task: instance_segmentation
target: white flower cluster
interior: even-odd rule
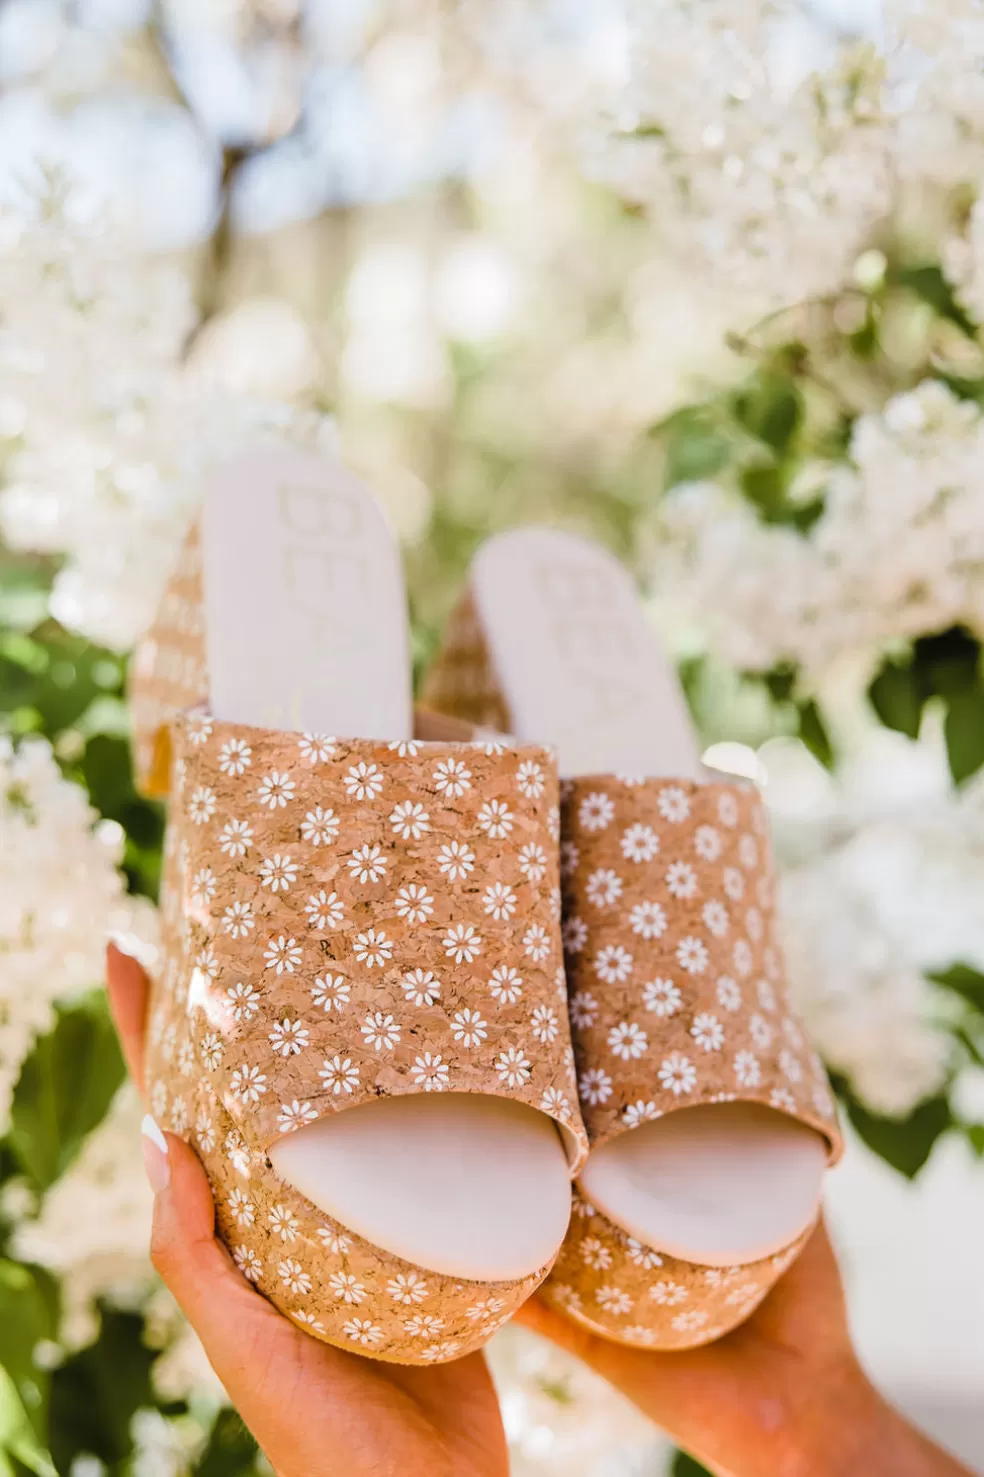
[[[811,486],[828,484],[824,513],[807,533],[762,522],[747,501],[714,483],[687,484],[676,489],[665,502],[653,584],[661,603],[702,632],[709,648],[735,668],[764,671],[785,660],[800,666],[806,685],[815,689],[842,657],[872,666],[887,642],[942,630],[961,622],[984,635],[984,418],[978,405],[958,400],[943,384],[929,380],[913,391],[893,398],[881,413],[859,417],[849,449],[853,466],[811,469]]]
[[[127,897],[119,867],[125,837],[116,822],[100,821],[81,788],[62,777],[48,744],[41,740],[26,741],[17,751],[0,739],[0,1134],[6,1128],[13,1089],[36,1035],[52,1027],[54,1003],[91,988],[103,978],[105,937],[111,932],[139,935],[150,945],[154,931],[154,912],[149,903]]]
[[[925,975],[962,960],[979,968],[984,962],[984,933],[979,904],[984,878],[984,813],[974,793],[955,795],[949,781],[941,738],[932,732],[917,744],[877,727],[863,740],[836,783],[797,742],[773,740],[762,752],[780,861],[782,916],[790,983],[817,1045],[829,1066],[848,1078],[858,1099],[877,1114],[905,1117],[919,1102],[943,1088],[953,1061],[953,1038],[944,1027],[950,1000]]]
[[[184,351],[197,319],[187,275],[175,267],[143,256],[102,224],[88,226],[70,218],[70,202],[38,201],[33,221],[9,213],[0,219],[0,455],[6,448],[4,488],[0,494],[0,532],[12,547],[64,557],[51,597],[51,611],[63,624],[113,648],[126,649],[150,623],[210,467],[270,432],[310,443],[330,437],[330,421],[283,404],[254,400],[239,387],[226,393],[214,373]]]

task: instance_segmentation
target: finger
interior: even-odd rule
[[[111,1012],[129,1072],[141,1093],[144,1087],[144,1047],[150,988],[148,977],[137,960],[123,952],[113,941],[107,945],[107,990]]]

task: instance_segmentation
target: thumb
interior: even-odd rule
[[[214,1203],[206,1174],[194,1151],[175,1135],[164,1134],[149,1115],[143,1122],[143,1152],[148,1175],[155,1196],[150,1261],[196,1331],[213,1368],[234,1400],[248,1396],[257,1368],[262,1369],[285,1336],[292,1338],[296,1332],[246,1281],[215,1234]]]

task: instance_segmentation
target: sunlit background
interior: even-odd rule
[[[428,663],[473,551],[489,531],[532,520],[592,533],[637,574],[653,623],[675,655],[711,763],[764,785],[780,854],[791,979],[852,1123],[851,1148],[828,1193],[863,1355],[886,1392],[984,1472],[984,907],[984,204],[984,12],[978,0],[93,0],[0,0],[0,726],[0,1068],[0,1449],[41,1473],[45,1448],[70,1477],[252,1472],[255,1455],[226,1415],[202,1356],[145,1263],[149,1198],[139,1162],[136,1101],[125,1087],[97,987],[106,930],[121,930],[153,960],[162,814],[132,791],[123,690],[127,653],[150,619],[209,468],[239,446],[269,437],[337,447],[378,493],[405,548],[418,673]],[[680,1460],[607,1389],[528,1336],[508,1329],[492,1350],[519,1477],[655,1477]]]

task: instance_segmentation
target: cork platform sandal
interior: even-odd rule
[[[557,866],[557,779],[551,754],[541,746],[412,738],[405,600],[397,554],[381,516],[366,490],[332,461],[287,451],[254,455],[226,469],[209,489],[200,536],[193,532],[157,623],[135,659],[132,687],[137,767],[145,788],[171,797],[162,903],[165,966],[152,994],[147,1079],[156,1120],[195,1145],[213,1184],[219,1229],[244,1275],[288,1316],[318,1338],[377,1358],[406,1363],[443,1362],[479,1348],[546,1276],[568,1229],[571,1179],[586,1158],[563,990]]]
[[[480,550],[444,648],[425,685],[425,700],[444,711],[555,745],[562,775],[562,869],[566,964],[581,1103],[593,1151],[578,1180],[571,1231],[543,1294],[575,1320],[611,1340],[660,1349],[687,1348],[719,1338],[749,1315],[803,1246],[818,1217],[823,1171],[842,1151],[827,1075],[788,1003],[777,941],[767,819],[755,787],[717,778],[705,769],[676,676],[649,628],[631,580],[615,559],[587,542],[558,532],[522,530],[494,538]]]

